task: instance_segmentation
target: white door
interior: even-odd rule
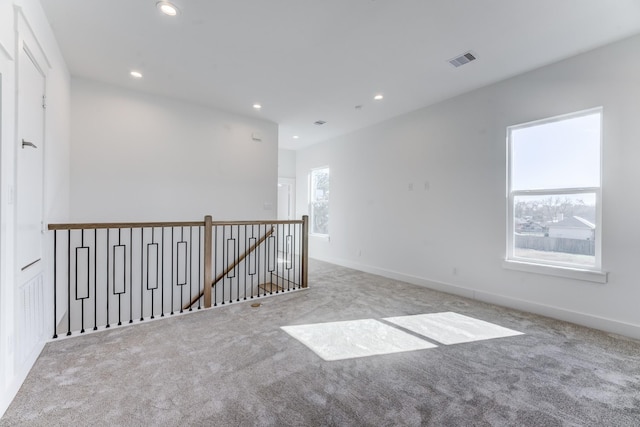
[[[277,220],[293,220],[295,216],[295,179],[285,178],[279,178],[278,181],[277,204]]]
[[[44,120],[43,97],[45,90],[45,78],[40,69],[24,48],[20,53],[20,61],[18,81],[18,135],[17,160],[16,207],[17,237],[16,241],[17,249],[17,265],[19,270],[24,271],[38,263],[42,256],[43,196],[43,158]]]

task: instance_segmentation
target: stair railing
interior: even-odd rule
[[[83,332],[129,323],[225,304],[308,287],[308,217],[291,221],[213,221],[211,216],[205,216],[204,221],[70,224],[49,224],[49,230],[53,231],[54,325],[54,339],[61,333]]]
[[[267,240],[275,231],[275,227],[273,227],[265,233],[259,240],[252,245],[238,258],[221,273],[217,276],[215,280],[211,281],[205,281],[205,283],[210,282],[212,287],[215,287],[217,283],[223,280],[227,274],[228,274],[238,267],[239,264],[248,256],[254,253],[259,246]],[[200,293],[200,294],[193,299],[188,304],[183,307],[183,309],[187,309],[191,307],[203,297],[206,291],[206,286]],[[215,224],[221,224],[220,222]],[[209,297],[210,299],[210,292]]]

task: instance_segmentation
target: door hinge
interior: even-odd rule
[[[47,108],[46,101],[46,95],[43,95],[42,98],[42,108],[45,109]]]

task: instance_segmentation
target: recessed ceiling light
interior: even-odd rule
[[[378,94],[374,96],[374,100],[381,100],[385,97],[382,94]]]
[[[130,74],[133,77],[137,79],[138,79],[142,78],[142,74],[140,72],[136,71],[131,71]]]
[[[156,4],[156,5],[159,10],[166,15],[171,16],[175,16],[179,13],[179,9],[176,6],[169,2],[165,1],[161,1]]]
[[[262,108],[261,104],[255,103],[254,105],[253,103],[253,108],[257,110],[260,110]]]
[[[294,139],[299,139],[299,136],[298,135],[294,135],[293,138]]]

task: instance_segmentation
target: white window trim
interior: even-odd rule
[[[507,246],[506,257],[503,263],[503,268],[541,274],[587,281],[598,283],[607,283],[608,274],[602,270],[601,246],[602,242],[602,199],[603,143],[603,106],[525,123],[508,127],[506,139],[507,164],[506,177],[507,186],[506,190],[507,212],[507,237],[506,242]],[[565,120],[595,113],[600,113],[600,166],[599,187],[566,188],[556,189],[526,190],[511,190],[512,178],[512,157],[511,136],[514,130]],[[518,257],[514,255],[514,197],[525,195],[550,195],[579,194],[581,193],[596,193],[595,265],[590,268],[563,263],[556,263],[549,261]]]
[[[329,164],[324,166],[314,167],[309,170],[308,179],[308,199],[307,204],[309,213],[309,217],[310,221],[313,221],[313,215],[311,207],[313,190],[312,189],[312,176],[314,171],[325,169],[330,169]],[[310,226],[309,235],[311,237],[325,240],[330,241],[330,233],[314,233],[312,230],[314,226]],[[329,172],[329,176],[331,176],[331,172]],[[331,180],[329,186],[331,186]]]

